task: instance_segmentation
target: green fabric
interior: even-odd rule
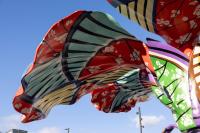
[[[191,103],[189,93],[190,95],[189,89],[187,73],[182,70],[178,67],[170,62],[155,57],[151,57],[152,62],[157,76],[158,81],[160,85],[159,87],[153,87],[152,89],[155,94],[162,103],[167,106],[171,109],[174,117],[180,130],[183,131],[192,128],[196,126],[193,119]]]

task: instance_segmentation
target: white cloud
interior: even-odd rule
[[[11,129],[20,129],[21,121],[21,116],[17,114],[14,114],[12,115],[0,117],[0,133],[2,132],[6,132]],[[32,133],[63,133],[62,130],[56,127],[45,127],[35,132]]]
[[[142,125],[145,126],[151,126],[156,125],[165,120],[165,117],[161,115],[159,116],[142,116]],[[139,127],[139,120],[138,116],[134,118],[133,121],[136,125],[136,127]]]
[[[20,122],[21,120],[20,115],[15,114],[13,115],[6,116],[4,117],[0,117],[0,130],[5,131],[7,131],[14,128],[19,128]]]
[[[56,127],[46,127],[44,128],[40,129],[42,130],[37,131],[37,133],[61,133],[61,129],[60,129]]]

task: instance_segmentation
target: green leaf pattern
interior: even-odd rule
[[[159,85],[158,87],[153,87],[152,89],[154,93],[161,102],[172,110],[173,116],[175,119],[180,130],[183,131],[192,128],[196,126],[193,119],[191,103],[190,97],[188,77],[187,72],[184,71],[180,68],[174,64],[166,60],[165,60],[151,56],[151,58],[155,72],[156,72],[157,78]]]

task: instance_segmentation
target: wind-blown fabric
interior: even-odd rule
[[[158,83],[158,87],[153,87],[152,89],[154,93],[161,102],[172,110],[173,115],[178,127],[182,132],[190,130],[199,126],[199,121],[200,119],[196,116],[199,116],[199,107],[197,99],[197,97],[195,94],[194,88],[191,87],[190,80],[188,76],[189,66],[189,58],[179,50],[175,49],[169,45],[154,41],[149,40],[148,42],[148,46],[150,50],[150,55],[154,54],[158,56],[157,57],[151,56],[151,60],[156,74],[157,76]],[[150,45],[154,45],[154,53],[151,53],[151,50],[152,46]],[[159,48],[162,47],[162,50]]]
[[[22,79],[20,87],[13,101],[14,108],[24,115],[23,122],[28,122],[45,118],[53,107],[60,104],[69,105],[73,104],[83,96],[90,93],[92,96],[91,102],[95,105],[96,108],[107,113],[114,112],[127,112],[138,102],[143,102],[147,100],[150,94],[154,93],[160,101],[171,109],[179,129],[183,132],[188,132],[196,130],[200,127],[200,111],[198,99],[199,93],[194,88],[199,88],[199,52],[199,40],[191,40],[195,45],[184,44],[185,49],[179,48],[173,44],[167,44],[151,39],[147,39],[147,44],[138,40],[121,27],[110,15],[99,12],[77,11],[54,24],[49,30],[37,48],[34,60],[31,66]],[[110,1],[115,7],[129,4],[129,2],[137,2],[128,0],[124,1],[119,0],[115,1]],[[190,56],[184,52],[189,49],[193,51]],[[196,5],[196,0],[193,5]]]
[[[13,101],[14,108],[19,112],[23,114],[23,123],[45,118],[49,112],[55,105],[62,104],[69,105],[74,103],[84,95],[90,93],[92,94],[92,101],[98,109],[107,112],[127,112],[135,105],[137,101],[143,101],[147,100],[148,96],[152,92],[151,87],[156,86],[155,75],[152,64],[151,63],[147,45],[140,41],[139,41],[116,23],[110,15],[99,12],[78,11],[59,21],[51,27],[38,47],[35,56],[33,63],[21,81],[22,85],[19,89]]]
[[[190,63],[190,67],[189,71],[191,79],[194,81],[194,88],[195,86],[197,93],[196,91],[198,98],[199,102],[200,100],[200,40],[197,40],[197,42],[195,46],[194,45],[193,53],[191,57]]]
[[[200,29],[200,1],[198,0],[106,0],[113,6],[121,13],[126,16],[131,20],[137,23],[147,30],[151,32],[153,32],[163,37],[167,42],[167,43],[180,50],[190,57],[192,54],[192,52],[194,44],[194,40],[198,37]]]
[[[181,60],[170,56],[167,59],[162,57],[166,57],[166,53],[157,53],[157,51],[153,51],[159,56],[157,58],[151,57],[152,63],[158,79],[160,87],[152,87],[153,91],[161,102],[169,107],[172,111],[177,124],[179,129],[183,132],[196,132],[200,125],[199,116],[200,118],[200,109],[199,105],[200,97],[200,56],[199,37],[200,29],[200,0],[107,0],[110,4],[116,8],[122,14],[126,16],[131,20],[137,23],[147,30],[155,33],[163,37],[170,46],[172,51],[177,50],[183,55],[185,59]],[[154,50],[160,49],[157,46],[160,46],[162,44],[158,44],[155,49]],[[168,51],[168,53],[173,53],[167,49],[163,51]],[[151,41],[148,41],[148,45],[152,43]],[[185,62],[184,64],[180,65],[180,62]],[[149,46],[149,50],[151,53],[151,49]],[[185,98],[185,100],[179,100]]]

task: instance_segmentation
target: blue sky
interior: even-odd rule
[[[58,106],[53,109],[45,120],[38,121],[27,124],[20,124],[20,115],[12,108],[12,100],[18,87],[19,87],[21,78],[25,70],[32,60],[37,46],[51,25],[60,19],[79,9],[92,10],[96,10],[106,12],[110,14],[125,28],[139,39],[144,40],[146,36],[151,37],[151,33],[147,33],[135,24],[131,23],[124,17],[119,15],[110,5],[106,3],[106,0],[82,0],[57,0],[59,1],[51,0],[18,0],[14,1],[8,0],[0,0],[0,56],[0,127],[0,131],[5,131],[11,128],[19,128],[27,130],[33,133],[65,133],[64,128],[71,128],[71,133],[138,133],[139,129],[136,125],[135,119],[137,118],[136,113],[138,106],[141,106],[144,117],[144,125],[145,123],[144,133],[161,133],[162,128],[170,124],[174,123],[170,110],[165,107],[156,99],[152,96],[148,102],[137,104],[137,106],[128,113],[112,114],[107,114],[97,111],[90,102],[90,96],[86,96],[74,105],[70,106]],[[159,37],[153,36],[155,38],[159,40]]]

